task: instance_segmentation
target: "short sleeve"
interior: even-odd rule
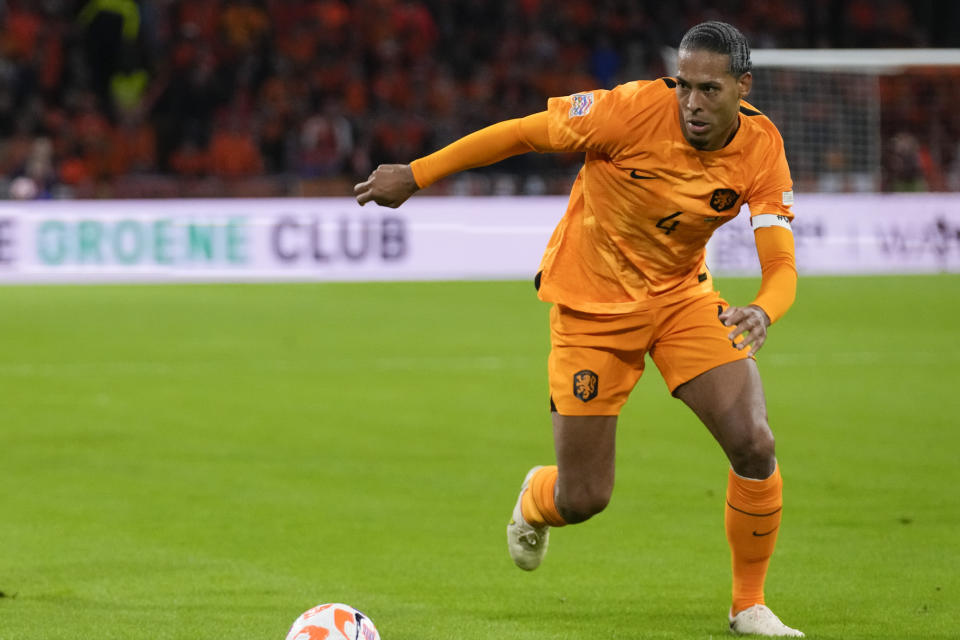
[[[611,156],[622,134],[622,127],[618,127],[621,101],[615,89],[611,91],[605,90],[597,90],[578,93],[569,96],[549,98],[548,103],[548,129],[551,145],[558,150],[574,152],[597,151]]]
[[[774,140],[759,166],[754,186],[747,200],[750,210],[751,217],[768,214],[778,216],[785,216],[789,221],[793,219],[794,215],[791,210],[793,199],[792,182],[782,140],[778,133],[774,133]]]

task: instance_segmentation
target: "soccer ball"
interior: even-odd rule
[[[305,612],[296,619],[286,636],[286,640],[380,640],[380,636],[372,621],[362,613],[347,605],[339,603],[330,603],[316,606]]]

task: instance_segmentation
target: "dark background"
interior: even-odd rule
[[[675,46],[686,29],[702,20],[723,19],[743,29],[754,48],[960,47],[960,3],[946,1],[784,0],[675,1],[593,0],[484,2],[480,0],[164,0],[118,3],[106,10],[95,0],[0,1],[0,196],[99,197],[349,195],[351,183],[382,162],[408,162],[486,124],[543,110],[546,97],[669,74],[660,57],[661,47]],[[883,80],[882,144],[885,190],[954,190],[960,188],[958,69]],[[563,193],[578,163],[578,156],[528,154],[433,188],[434,193]]]

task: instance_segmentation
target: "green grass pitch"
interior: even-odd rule
[[[682,404],[670,398],[652,364],[625,409],[619,429],[617,486],[609,509],[587,523],[555,532],[544,565],[531,574],[512,567],[503,534],[519,483],[530,465],[553,462],[546,387],[547,311],[528,282],[457,283],[47,287],[0,287],[0,639],[282,639],[295,616],[319,602],[344,601],[371,615],[386,640],[725,638],[730,566],[722,526],[726,462],[704,428]],[[767,585],[768,602],[783,619],[815,639],[956,638],[960,632],[960,276],[802,279],[797,304],[772,333],[759,358],[785,483],[785,519]],[[756,290],[757,280],[719,279],[720,290],[732,303],[746,303]]]

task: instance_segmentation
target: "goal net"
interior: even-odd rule
[[[907,49],[845,50],[813,49],[759,49],[753,51],[754,81],[749,101],[774,121],[783,136],[796,191],[809,192],[960,191],[960,111],[955,106],[960,98],[960,49]],[[675,71],[676,50],[664,50],[664,60],[669,72]]]

